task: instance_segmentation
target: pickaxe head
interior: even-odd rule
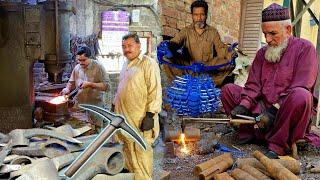
[[[127,122],[125,117],[121,115],[117,114],[115,114],[109,111],[98,106],[87,104],[79,104],[79,107],[92,112],[98,115],[105,121],[109,122],[111,126],[114,126],[117,130],[121,129],[122,130],[132,137],[142,148],[142,149],[146,150],[146,144],[144,140],[137,131],[134,130],[128,122]]]

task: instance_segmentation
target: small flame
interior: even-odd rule
[[[61,104],[66,102],[67,100],[68,99],[64,96],[60,96],[56,97],[50,100],[49,103],[54,104]]]
[[[183,133],[181,133],[180,138],[180,144],[182,145],[181,152],[185,153],[186,155],[189,151],[187,148],[185,140],[185,134]]]

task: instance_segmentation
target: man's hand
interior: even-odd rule
[[[146,112],[146,115],[142,121],[142,123],[140,127],[140,129],[142,132],[150,130],[154,127],[154,118],[153,120],[154,113],[148,112]]]
[[[66,95],[70,93],[70,90],[67,88],[63,88],[65,89],[61,89],[63,90],[58,94],[62,95]]]
[[[257,122],[258,127],[263,130],[268,131],[269,129],[272,125],[274,123],[277,112],[277,107],[276,109],[273,105],[272,107],[265,110],[260,116],[260,120],[261,121]]]
[[[82,83],[80,86],[82,89],[89,88],[93,88],[93,85],[92,84],[94,83],[85,81],[83,82]]]
[[[241,105],[239,105],[235,107],[231,112],[231,114],[230,112],[232,118],[235,118],[237,114],[244,115],[249,115],[250,113],[249,108],[248,110],[245,106]]]
[[[161,42],[159,46],[157,48],[157,53],[163,55],[167,58],[172,58],[173,56],[173,55],[169,48],[170,42],[168,41],[164,41],[162,42]]]

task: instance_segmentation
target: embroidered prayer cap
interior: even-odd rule
[[[285,7],[279,5],[275,3],[273,3],[262,11],[262,22],[275,21],[280,21],[290,19],[290,16],[289,9]]]

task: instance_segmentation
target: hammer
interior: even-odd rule
[[[146,144],[143,139],[127,122],[124,116],[117,114],[112,113],[109,111],[100,107],[92,105],[86,104],[79,104],[79,107],[83,109],[88,110],[102,117],[105,121],[110,122],[110,124],[106,127],[103,130],[93,141],[77,158],[68,168],[65,172],[66,177],[71,177],[89,161],[93,156],[103,145],[116,131],[121,129],[122,130],[128,134],[140,145],[142,149],[146,150]]]

